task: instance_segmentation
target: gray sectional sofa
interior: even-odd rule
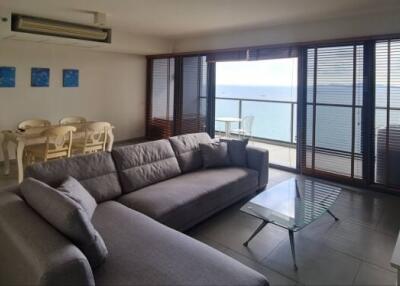
[[[212,169],[203,169],[198,143],[212,142],[206,132],[173,137],[168,140],[161,140],[116,148],[111,153],[99,153],[32,165],[26,169],[26,176],[34,178],[56,187],[68,176],[76,178],[94,198],[98,204],[91,221],[105,242],[109,255],[99,268],[92,270],[85,256],[75,245],[55,229],[25,203],[21,196],[18,186],[0,192],[0,285],[218,285],[268,285],[267,279],[260,274],[206,245],[181,233],[220,210],[264,187],[268,179],[268,152],[247,146],[245,166],[234,166]]]

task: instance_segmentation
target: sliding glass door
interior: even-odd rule
[[[303,111],[303,130],[302,169],[304,173],[316,175],[321,174],[349,179],[363,179],[362,121],[364,76],[364,46],[360,44],[323,47],[313,47],[305,50],[305,81],[304,95],[305,105]]]
[[[221,136],[250,138],[250,144],[269,149],[271,164],[298,169],[305,174],[397,190],[400,186],[399,166],[400,158],[400,39],[369,40],[363,41],[294,47],[253,48],[229,52],[216,52],[205,55],[181,56],[149,59],[149,75],[147,115],[147,136],[151,138],[164,138],[177,134],[206,131],[213,135]]]

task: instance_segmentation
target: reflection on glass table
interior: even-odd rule
[[[293,233],[300,230],[320,217],[326,212],[332,216],[335,220],[339,220],[329,209],[334,203],[341,192],[341,188],[315,180],[306,178],[291,178],[269,189],[262,192],[253,198],[241,208],[241,211],[253,216],[262,220],[261,224],[244,244],[247,247],[251,239],[269,223],[271,223],[288,230],[295,270],[297,268],[295,256],[294,238]]]

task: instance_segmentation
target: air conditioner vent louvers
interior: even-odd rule
[[[54,20],[33,17],[24,15],[12,14],[12,31],[19,32],[52,36],[76,39],[109,43],[111,42],[111,29],[100,28],[77,24],[70,23]]]

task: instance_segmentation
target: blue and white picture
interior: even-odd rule
[[[63,72],[63,87],[78,87],[79,85],[79,70],[75,69],[64,69]]]
[[[14,67],[6,67],[2,66],[4,67],[0,67],[0,88],[10,88],[15,87],[15,80],[16,68]]]
[[[31,86],[34,87],[47,87],[49,86],[50,70],[49,68],[32,68],[31,71]]]

